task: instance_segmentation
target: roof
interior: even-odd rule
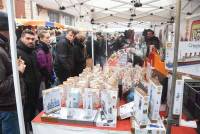
[[[50,3],[52,4],[48,4],[49,7],[53,9],[59,9],[59,7],[63,6],[67,9],[63,10],[64,11],[75,16],[80,20],[90,22],[93,17],[93,19],[95,24],[97,24],[103,26],[117,25],[121,27],[124,26],[133,26],[137,27],[139,25],[143,27],[144,26],[152,24],[159,24],[168,22],[171,18],[173,16],[175,16],[176,8],[175,10],[176,4],[176,0],[33,0],[35,1],[41,5],[47,5],[46,3]],[[189,13],[193,15],[200,12],[200,0],[182,0],[182,9],[181,14],[185,17]],[[140,7],[135,7],[136,3],[138,3],[139,2],[143,5]]]

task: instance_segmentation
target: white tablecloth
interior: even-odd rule
[[[127,131],[118,131],[108,130],[104,130],[92,128],[86,128],[70,126],[65,126],[61,125],[51,124],[40,123],[32,122],[33,132],[33,134],[131,134],[131,132]]]

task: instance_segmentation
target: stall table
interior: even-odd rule
[[[129,119],[125,120],[118,120],[116,128],[112,128],[98,127],[90,125],[78,124],[72,124],[56,122],[51,122],[45,121],[45,122],[41,120],[41,117],[43,113],[42,111],[32,122],[33,132],[33,134],[89,134],[87,133],[94,134],[131,134],[131,124]]]
[[[122,120],[118,120],[116,128],[109,128],[92,126],[81,124],[71,124],[56,122],[51,122],[45,121],[45,122],[41,120],[41,117],[43,113],[42,111],[40,114],[36,116],[34,120],[32,121],[33,133],[34,134],[132,134],[130,119]],[[172,129],[172,134],[197,134],[196,130],[192,128],[184,127],[173,126]],[[162,116],[165,114],[161,113],[161,117]]]

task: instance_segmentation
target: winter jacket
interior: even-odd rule
[[[60,40],[56,46],[56,54],[54,64],[54,69],[56,73],[56,74],[59,79],[61,83],[69,77],[72,76],[73,72],[74,66],[73,44],[71,43],[70,42],[68,39],[64,38]]]
[[[83,70],[86,66],[86,56],[84,52],[85,46],[84,48],[84,44],[81,43],[77,40],[75,40],[74,43],[74,75],[77,76],[81,73],[82,73]]]
[[[97,49],[98,47],[98,57],[103,57],[101,56],[105,57],[106,45],[106,43],[104,39],[97,40],[98,44],[96,45],[98,45]]]
[[[0,111],[15,111],[16,109],[16,104],[15,95],[14,84],[12,70],[12,66],[11,61],[7,53],[3,47],[1,45],[0,48]],[[21,89],[22,101],[24,100],[24,85],[23,80],[20,76],[20,85]]]
[[[18,57],[21,57],[23,61],[24,60],[26,67],[25,72],[24,70],[23,76],[26,87],[26,99],[27,97],[26,103],[30,104],[31,103],[32,105],[36,105],[36,101],[38,100],[39,94],[39,89],[41,80],[41,76],[37,66],[36,57],[36,55],[34,49],[30,48],[29,48],[26,46],[19,40],[17,46],[17,51]]]
[[[36,50],[36,54],[38,69],[40,70],[41,76],[43,81],[45,81],[46,87],[49,87],[49,85],[51,81],[51,75],[53,72],[53,62],[51,53],[49,48],[48,45],[43,42],[40,41],[38,46]]]

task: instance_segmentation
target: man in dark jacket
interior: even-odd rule
[[[147,58],[150,52],[150,46],[153,45],[158,51],[160,48],[160,42],[158,38],[158,37],[155,36],[154,31],[153,31],[149,29],[149,31],[148,29],[146,33],[147,33],[145,40],[146,40],[147,50],[147,55],[146,53]]]
[[[11,61],[8,50],[8,40],[9,36],[8,29],[8,21],[7,14],[0,12],[0,59],[0,133],[3,134],[17,134],[21,133],[19,131],[18,119],[16,107],[15,93],[14,86],[13,78]],[[20,75],[23,74],[25,67],[24,63],[22,60],[18,60],[18,68]],[[24,93],[24,88],[23,83],[19,83],[21,84],[21,88],[22,100],[24,97],[23,98]],[[21,76],[20,78],[20,82],[22,82]]]
[[[35,42],[35,37],[34,33],[30,30],[24,30],[22,33],[20,40],[18,41],[17,48],[17,53],[19,58],[20,56],[22,60],[23,59],[26,65],[26,68],[24,73],[23,76],[25,82],[26,88],[26,99],[24,109],[24,114],[26,126],[26,130],[29,131],[30,128],[31,130],[31,123],[32,119],[36,116],[36,108],[39,98],[39,89],[41,80],[40,79],[40,74],[36,64],[36,55],[34,49],[35,51],[35,45],[34,40]]]
[[[83,70],[86,66],[86,48],[84,43],[85,39],[85,37],[83,35],[79,34],[77,35],[76,36],[74,42],[74,75],[77,76],[81,73],[82,73]]]
[[[106,52],[106,43],[103,35],[100,34],[102,33],[97,33],[97,44],[98,42],[97,46],[97,50],[98,48],[97,55],[98,53],[97,58],[99,60],[97,60],[99,64],[103,67],[104,64],[106,60],[106,54],[105,56]]]
[[[66,34],[65,38],[60,39],[60,40],[56,46],[56,54],[54,64],[54,69],[58,78],[60,83],[61,83],[71,76],[73,75],[74,64],[73,49],[73,41],[76,33],[77,32],[71,29],[69,31],[68,29],[67,36]]]

